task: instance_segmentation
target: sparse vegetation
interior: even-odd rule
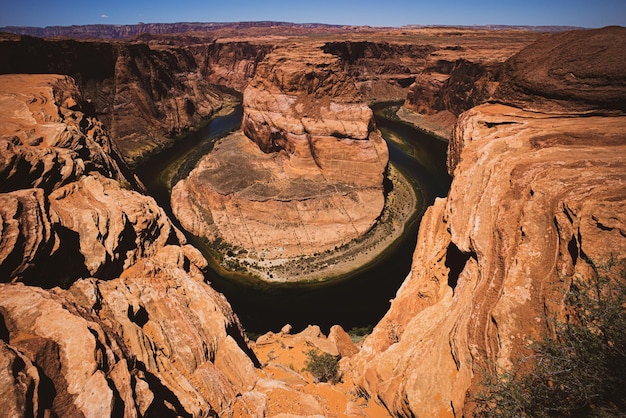
[[[307,354],[308,359],[304,370],[310,372],[313,376],[316,382],[323,382],[338,383],[341,379],[339,372],[339,358],[324,352],[320,354],[318,351],[313,349],[308,351]]]
[[[373,326],[369,325],[371,326],[359,327],[354,327],[349,330],[348,333],[354,343],[357,343],[363,340],[367,335],[371,334],[372,330],[373,330]]]
[[[511,371],[500,373],[487,373],[483,383],[483,390],[474,398],[477,405],[476,417],[611,417],[626,416],[626,266],[622,265],[607,269],[590,282],[575,277],[566,299],[570,313],[565,320],[550,319],[557,338],[547,338],[531,343],[533,355],[520,360]]]

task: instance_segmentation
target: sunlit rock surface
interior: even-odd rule
[[[387,147],[379,132],[374,128],[372,111],[362,101],[353,81],[338,65],[336,57],[324,53],[317,45],[295,45],[274,50],[259,66],[256,76],[244,93],[243,134],[236,133],[220,141],[212,152],[202,159],[186,180],[179,182],[173,190],[172,205],[176,215],[187,230],[214,241],[221,240],[235,249],[242,249],[250,253],[252,259],[276,259],[309,256],[339,247],[365,234],[374,224],[384,205],[383,180],[388,160]]]
[[[1,156],[3,170],[0,242],[0,306],[0,360],[1,400],[8,414],[42,416],[162,416],[166,415],[229,416],[241,393],[251,391],[257,379],[255,356],[249,348],[240,323],[225,298],[205,283],[201,269],[207,265],[199,251],[189,245],[152,198],[139,193],[140,187],[118,155],[100,124],[82,112],[80,93],[71,78],[54,75],[0,75],[1,139],[6,145]]]
[[[533,72],[499,86],[501,102],[513,96],[515,104],[530,108],[526,110],[501,104],[484,104],[463,113],[458,121],[450,147],[449,166],[454,178],[448,198],[437,200],[422,219],[411,272],[393,301],[390,309],[353,361],[361,371],[360,385],[380,398],[392,414],[426,416],[462,416],[468,395],[476,393],[484,369],[490,365],[505,369],[526,352],[528,343],[547,332],[546,317],[563,314],[564,295],[575,275],[585,278],[612,259],[619,261],[626,259],[626,220],[622,208],[626,200],[625,116],[616,111],[614,95],[626,99],[620,91],[626,65],[605,66],[605,61],[617,56],[625,38],[622,29],[612,28],[606,30],[558,35],[530,46],[506,63],[510,67],[531,56],[543,71],[546,55],[558,55],[572,49],[575,42],[580,62],[567,64],[593,75],[589,81],[614,80],[614,87],[604,87],[612,93],[600,100],[592,88],[587,95],[575,89],[579,104],[566,113],[560,100],[552,101],[552,88],[544,73]],[[544,80],[546,88],[533,91],[546,113],[536,111],[536,100],[507,93],[532,78]],[[605,47],[590,60],[589,51],[600,36]]]

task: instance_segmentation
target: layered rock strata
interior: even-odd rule
[[[8,414],[40,416],[228,416],[257,380],[255,355],[249,349],[240,324],[225,298],[206,284],[200,269],[206,267],[206,260],[184,238],[153,199],[134,189],[138,187],[100,123],[81,112],[82,98],[72,79],[62,75],[12,75],[0,77],[2,190],[0,217],[0,360],[1,402]]]
[[[176,185],[172,192],[172,208],[186,229],[213,241],[222,240],[235,249],[244,249],[251,259],[277,259],[309,256],[339,247],[363,235],[374,225],[384,206],[383,181],[388,160],[387,147],[378,130],[374,128],[372,111],[360,98],[353,80],[339,68],[336,58],[323,52],[317,45],[307,48],[294,46],[274,50],[259,67],[255,78],[244,92],[243,132],[225,138],[198,165],[185,180]]]
[[[232,92],[218,87],[214,83],[226,84],[232,88],[242,88],[253,76],[257,64],[269,48],[244,42],[222,43],[207,35],[199,38],[175,37],[162,39],[148,36],[141,40],[118,42],[94,41],[50,40],[6,35],[0,38],[0,50],[3,56],[0,73],[41,73],[64,74],[75,77],[89,103],[83,110],[92,116],[96,114],[109,131],[127,162],[137,164],[151,154],[170,145],[176,137],[184,134],[195,128],[229,102],[236,100]]]
[[[622,264],[626,258],[626,221],[622,209],[626,200],[626,164],[621,157],[626,151],[626,116],[615,112],[613,95],[622,97],[620,83],[626,73],[626,66],[604,66],[618,55],[624,38],[620,28],[559,35],[526,48],[506,64],[510,66],[531,56],[541,69],[550,55],[565,53],[576,42],[579,57],[586,57],[600,35],[606,47],[597,51],[592,62],[571,63],[571,68],[581,68],[596,84],[611,78],[617,83],[601,106],[593,91],[578,102],[587,103],[586,108],[576,107],[583,113],[563,112],[561,101],[553,99],[549,80],[542,79],[546,88],[532,91],[540,96],[545,113],[536,112],[535,100],[515,95],[514,104],[523,104],[528,110],[500,104],[484,104],[460,115],[450,147],[449,169],[455,174],[448,198],[435,201],[422,220],[411,273],[398,292],[390,308],[352,363],[361,374],[360,383],[370,394],[378,397],[392,414],[403,416],[460,416],[472,414],[468,402],[479,389],[484,371],[491,367],[507,371],[516,360],[527,354],[529,343],[548,333],[548,318],[564,316],[566,292],[575,276],[587,280],[612,259]],[[534,78],[527,75],[499,87],[504,93]]]
[[[261,23],[206,26],[202,32],[166,34],[155,26],[140,25],[139,37],[122,41],[46,39],[5,34],[0,37],[0,73],[42,73],[65,74],[74,77],[92,106],[88,113],[97,114],[110,131],[125,158],[132,164],[139,163],[152,153],[170,145],[175,138],[193,129],[232,99],[232,89],[242,92],[254,76],[258,65],[275,46],[297,43],[307,48],[315,44],[339,59],[338,65],[351,76],[364,100],[403,100],[409,92],[405,108],[424,113],[427,120],[448,132],[459,112],[480,102],[489,92],[497,73],[493,68],[540,35],[534,32],[514,30],[436,29],[431,28],[394,30],[278,24],[269,28]],[[181,24],[176,31],[184,27],[193,28],[194,24]],[[89,27],[88,32],[106,28]],[[336,33],[344,33],[339,42]],[[481,79],[482,86],[472,84]],[[229,87],[224,89],[215,84]]]
[[[495,36],[488,31],[463,29],[445,33],[437,43],[438,48],[434,49],[423,61],[419,72],[408,89],[401,116],[440,136],[450,139],[456,118],[463,112],[492,99],[499,82],[506,60],[543,34],[516,31],[504,31]]]
[[[12,145],[10,153],[3,153],[4,178],[0,209],[0,403],[6,416],[80,416],[91,417],[198,416],[251,417],[301,414],[360,416],[368,410],[384,413],[379,405],[353,402],[350,382],[336,388],[326,384],[316,385],[311,375],[303,372],[307,351],[313,349],[341,356],[350,356],[357,350],[341,327],[334,327],[327,339],[315,326],[296,336],[283,332],[289,347],[269,333],[254,347],[264,364],[259,362],[227,300],[207,284],[201,271],[207,264],[201,254],[187,243],[153,199],[137,192],[132,178],[125,177],[125,168],[100,123],[81,112],[80,94],[72,80],[64,76],[0,76],[1,140]],[[67,155],[67,159],[51,157],[35,169],[23,162],[33,155]],[[287,361],[286,351],[297,356],[290,363],[274,361],[274,348]]]

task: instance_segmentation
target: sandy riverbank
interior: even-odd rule
[[[410,180],[390,163],[388,177],[393,185],[393,190],[388,193],[384,209],[377,223],[362,237],[334,250],[329,250],[318,255],[295,258],[265,260],[239,255],[225,256],[221,264],[240,271],[244,269],[249,273],[265,281],[275,283],[320,281],[345,276],[367,266],[393,247],[394,243],[400,239],[406,226],[415,219],[419,207],[418,197]]]

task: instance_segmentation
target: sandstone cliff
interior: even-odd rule
[[[494,365],[505,371],[526,348],[528,341],[546,333],[546,316],[563,314],[563,292],[570,286],[572,276],[588,277],[611,256],[623,261],[626,250],[626,227],[622,209],[626,195],[624,87],[626,71],[621,58],[625,37],[621,27],[594,31],[576,32],[545,38],[506,61],[502,54],[498,88],[488,80],[490,101],[461,114],[450,147],[448,166],[455,178],[449,197],[437,200],[424,216],[411,272],[386,315],[357,353],[342,329],[334,328],[326,339],[315,326],[293,336],[288,329],[258,339],[251,352],[240,325],[225,299],[204,282],[201,272],[207,262],[189,245],[152,198],[144,195],[100,123],[93,118],[94,109],[66,76],[0,76],[0,370],[0,403],[7,415],[60,416],[273,416],[281,414],[341,416],[385,415],[374,401],[379,401],[395,416],[470,416],[468,400],[476,392],[485,366]],[[319,67],[277,48],[260,68],[261,77],[251,82],[247,130],[256,142],[239,134],[220,144],[223,160],[202,162],[218,192],[244,185],[244,197],[281,200],[287,191],[301,197],[332,184],[342,199],[372,181],[368,176],[348,170],[345,160],[330,165],[325,158],[346,158],[345,148],[330,148],[330,155],[297,141],[301,131],[308,138],[342,144],[372,145],[371,125],[361,101],[363,84],[352,82],[368,68],[359,51],[323,54],[324,42],[316,42],[319,48],[309,52]],[[459,110],[482,101],[466,95],[485,74],[468,47],[433,50],[434,54],[450,54],[439,75],[459,79],[464,91],[454,93],[453,82],[446,83]],[[315,383],[303,369],[306,351],[312,348],[342,356],[343,383],[336,386]],[[244,54],[250,64],[230,65],[240,46],[223,45],[224,50],[210,58],[212,70],[201,76],[238,83],[251,75],[260,57]],[[268,187],[295,173],[301,175],[291,189],[279,190]],[[283,169],[277,179],[259,173],[266,166]],[[199,60],[202,46],[175,58]],[[147,49],[169,51],[158,56],[166,61],[171,51],[157,42]],[[330,94],[331,101],[316,97],[313,85]],[[92,44],[97,51],[107,51],[108,44]],[[569,58],[556,65],[551,56]],[[332,108],[340,118],[326,118]]]
[[[446,138],[450,138],[457,117],[463,112],[491,99],[499,83],[504,63],[512,55],[539,37],[546,35],[517,31],[504,31],[495,36],[487,31],[460,30],[449,31],[434,43],[437,47],[424,60],[418,73],[408,89],[403,111],[408,118],[415,118],[407,110],[419,113],[417,124]]]
[[[74,82],[66,76],[52,75],[0,75],[2,191],[0,242],[0,372],[2,405],[8,415],[104,416],[229,415],[240,394],[250,390],[256,381],[256,358],[248,348],[242,328],[226,300],[207,285],[200,270],[207,263],[196,249],[190,246],[152,198],[142,195],[101,124],[81,111],[83,100]]]
[[[213,241],[219,239],[233,247],[243,249],[253,259],[265,260],[309,256],[339,247],[365,234],[375,223],[384,206],[383,180],[388,160],[387,147],[379,132],[374,128],[372,111],[361,99],[354,82],[339,66],[336,58],[323,52],[318,45],[289,45],[274,49],[259,66],[255,77],[244,92],[243,132],[224,139],[198,165],[188,178],[174,187],[172,194],[172,208],[186,229]]]
[[[86,112],[95,115],[104,123],[128,163],[136,164],[150,154],[171,144],[176,136],[184,134],[221,109],[225,102],[237,100],[232,93],[213,84],[226,84],[233,88],[242,88],[253,75],[257,64],[269,48],[238,41],[232,44],[217,43],[209,36],[190,39],[185,37],[163,38],[147,37],[139,40],[123,42],[52,40],[4,35],[0,42],[0,52],[3,56],[0,73],[37,73],[68,74],[76,79],[90,105],[83,108]]]
[[[626,117],[614,111],[625,98],[622,83],[626,75],[624,62],[614,64],[626,38],[621,27],[556,35],[529,46],[507,62],[507,76],[499,87],[498,99],[527,109],[501,104],[484,104],[460,115],[450,147],[449,166],[454,178],[448,198],[438,199],[423,217],[411,272],[397,294],[388,312],[351,363],[361,376],[360,385],[383,402],[392,414],[403,416],[460,416],[470,413],[466,402],[478,389],[484,371],[491,364],[504,371],[527,350],[529,342],[547,333],[546,318],[563,315],[565,294],[575,275],[587,279],[612,257],[622,262],[626,256],[626,222],[622,208],[626,199],[626,165],[621,157],[626,151],[624,132]],[[596,89],[570,89],[575,106],[567,112],[562,105],[566,97],[554,97],[555,85],[565,94],[563,84],[583,77],[588,85],[602,85],[610,94],[598,96]],[[569,71],[562,75],[552,56],[569,56]],[[535,71],[519,62],[536,62]],[[520,86],[532,84],[535,88],[522,90]],[[603,48],[595,48],[601,38]]]
[[[49,39],[4,34],[0,38],[0,73],[57,73],[73,76],[93,106],[87,113],[98,113],[100,120],[107,126],[128,162],[137,163],[151,153],[170,145],[174,137],[186,133],[222,107],[224,100],[228,101],[233,91],[213,86],[217,84],[242,92],[254,76],[257,66],[274,46],[295,41],[306,49],[313,43],[339,60],[334,66],[348,73],[365,101],[401,100],[407,97],[406,108],[426,114],[428,119],[448,132],[459,113],[489,97],[499,73],[498,64],[541,35],[532,32],[503,30],[499,31],[475,30],[407,29],[400,32],[383,29],[334,27],[281,24],[269,27],[261,22],[257,24],[192,24],[154,25],[108,28],[74,27],[78,31],[122,31],[124,35],[141,35],[124,41]],[[165,34],[197,27],[200,32]],[[338,42],[335,33],[342,33],[345,38]],[[316,37],[300,36],[315,33]]]

